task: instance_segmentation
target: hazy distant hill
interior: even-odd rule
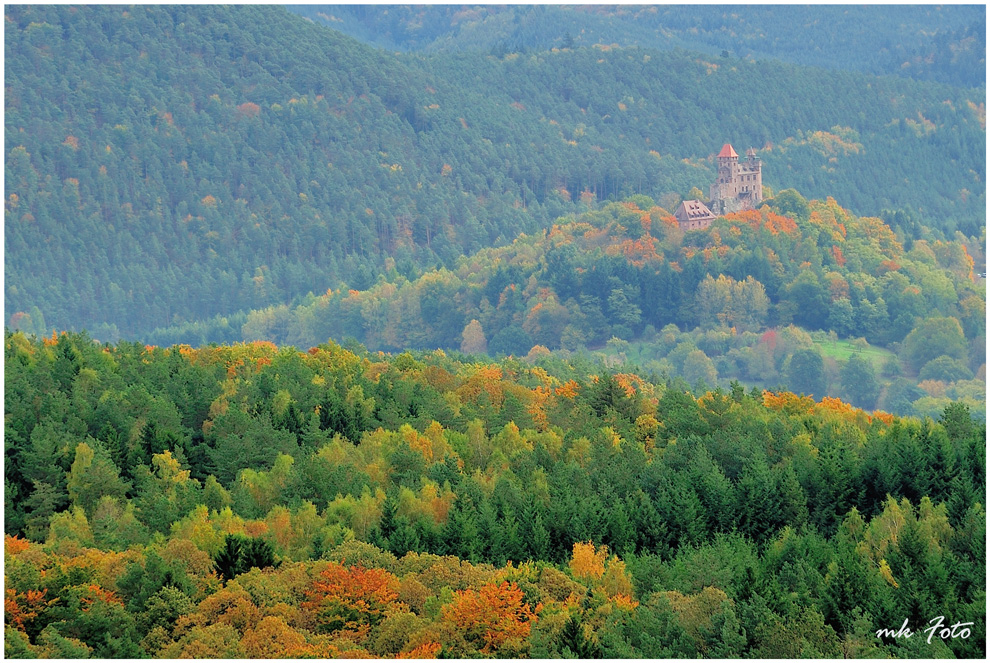
[[[600,200],[641,192],[667,204],[711,183],[711,157],[725,141],[763,148],[767,185],[776,190],[793,186],[809,197],[833,196],[859,215],[900,209],[905,231],[919,223],[978,236],[985,219],[984,93],[907,80],[669,51],[599,47],[524,54],[455,53],[426,56],[388,54],[275,7],[157,6],[7,6],[5,28],[5,289],[7,314],[30,314],[28,329],[87,328],[100,338],[136,337],[158,327],[295,301],[331,287],[367,288],[391,265],[412,279],[426,269],[548,225],[558,216],[579,210],[582,191]]]
[[[601,44],[667,49],[681,47],[718,55],[723,51],[744,58],[776,58],[792,63],[878,74],[892,74],[965,86],[982,86],[986,78],[986,11],[984,5],[762,6],[729,5],[597,6],[371,5],[299,5],[289,9],[372,44],[393,50],[436,51],[480,50],[495,52]]]

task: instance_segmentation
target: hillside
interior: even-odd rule
[[[735,388],[694,396],[639,374],[591,370],[582,362],[469,361],[438,352],[385,355],[326,343],[303,352],[266,343],[161,349],[131,343],[101,344],[75,333],[34,340],[5,333],[5,657],[94,658],[495,657],[566,658],[829,657],[981,658],[985,651],[985,425],[973,422],[965,405],[952,404],[933,422],[865,412],[838,401]],[[877,638],[877,625],[924,624],[929,611],[973,624],[963,638]]]
[[[714,173],[710,157],[725,141],[762,148],[770,188],[796,187],[809,197],[834,196],[858,214],[886,214],[912,239],[930,225],[939,237],[959,231],[978,237],[985,220],[984,94],[926,83],[817,70],[776,63],[704,58],[695,53],[594,47],[499,58],[477,53],[424,56],[386,54],[275,7],[9,7],[5,8],[6,142],[5,241],[7,310],[25,330],[88,329],[100,339],[139,338],[153,329],[294,302],[329,288],[368,288],[391,266],[411,279],[437,265],[453,268],[459,256],[549,228],[557,217],[581,211],[583,191],[603,200],[642,192],[671,208],[694,187],[705,189]]]
[[[388,50],[439,51],[479,50],[496,53],[609,44],[658,49],[684,48],[714,55],[726,54],[749,59],[777,59],[798,64],[876,74],[890,74],[969,87],[985,85],[986,15],[984,6],[874,5],[865,6],[791,5],[757,6],[736,5],[594,6],[477,6],[449,5],[373,7],[356,5],[304,5],[288,7],[294,12]]]
[[[294,307],[280,306],[251,311],[246,316],[159,329],[146,338],[159,345],[265,340],[308,348],[327,338],[356,340],[375,350],[446,348],[493,355],[537,356],[550,350],[581,353],[604,350],[608,362],[634,356],[645,370],[712,386],[739,380],[765,388],[781,387],[817,396],[841,396],[865,408],[881,406],[899,414],[930,414],[945,407],[948,398],[965,400],[978,412],[985,406],[985,288],[973,277],[973,258],[963,242],[916,240],[905,247],[879,218],[854,216],[831,199],[806,201],[794,191],[784,191],[757,210],[725,215],[705,230],[682,231],[670,214],[643,195],[559,219],[549,231],[517,237],[510,246],[484,250],[411,280],[392,267],[369,290],[334,289]],[[859,339],[851,352],[826,362],[825,338]],[[898,349],[867,366],[859,359],[870,347]],[[968,244],[982,261],[980,244]],[[803,358],[817,367],[799,367]]]

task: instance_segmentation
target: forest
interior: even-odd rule
[[[410,281],[437,266],[452,270],[462,256],[550,228],[559,217],[582,213],[584,191],[605,203],[644,193],[670,211],[694,188],[706,189],[715,173],[712,156],[725,141],[758,148],[771,190],[795,189],[811,199],[833,197],[855,214],[877,216],[904,229],[903,243],[930,229],[937,241],[979,237],[985,224],[985,90],[978,88],[702,53],[594,43],[529,52],[390,53],[374,48],[277,7],[159,6],[9,6],[5,8],[5,297],[8,313],[26,330],[86,329],[99,340],[142,339],[154,329],[235,316],[271,306],[303,304],[308,293],[372,287],[391,259]]]
[[[605,364],[636,358],[630,364],[669,378],[683,378],[688,389],[701,381],[700,392],[735,379],[747,385],[843,399],[863,408],[879,408],[898,414],[936,417],[950,401],[965,401],[979,417],[985,412],[985,280],[973,276],[974,259],[986,264],[981,243],[964,239],[897,241],[898,233],[876,217],[857,217],[831,199],[809,201],[793,190],[784,190],[756,210],[727,214],[702,231],[681,231],[672,215],[644,195],[598,206],[588,194],[585,212],[558,219],[549,231],[519,236],[510,246],[486,249],[460,260],[452,269],[439,268],[409,280],[391,260],[389,269],[369,290],[331,289],[292,308],[284,305],[255,310],[236,319],[222,318],[156,330],[145,339],[159,345],[266,340],[307,348],[328,338],[356,340],[373,350],[449,348],[469,353],[532,358],[550,352],[597,354]],[[843,339],[849,352],[832,358],[827,350]]]
[[[986,13],[984,6],[884,5],[775,5],[696,5],[628,6],[491,5],[487,6],[429,5],[374,7],[358,5],[290,5],[289,10],[386,50],[433,52],[480,50],[503,53],[609,44],[666,50],[677,48],[749,59],[775,59],[802,65],[903,76],[975,88],[985,85]]]
[[[984,658],[986,654],[986,247],[985,7],[436,7],[5,5],[4,656],[10,658]],[[714,154],[729,141],[762,159],[762,204],[719,217],[706,229],[683,231],[672,214],[684,200],[703,199],[718,169]]]
[[[985,657],[985,427],[963,403],[952,403],[934,421],[865,411],[831,397],[818,399],[734,385],[695,395],[644,374],[600,371],[579,359],[479,360],[439,350],[394,355],[325,343],[304,351],[263,342],[198,348],[100,343],[82,332],[41,337],[5,332],[5,655],[9,657],[541,657],[905,657]],[[918,632],[939,615],[962,628],[957,637],[879,638],[875,631],[908,623]]]

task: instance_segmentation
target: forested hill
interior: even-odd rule
[[[200,348],[95,343],[83,333],[40,339],[7,332],[5,339],[5,658],[565,658],[984,658],[985,654],[986,429],[958,402],[925,421],[861,411],[839,401],[736,388],[694,396],[633,372],[607,373],[578,362],[465,361],[438,351],[387,356],[325,343],[304,352],[263,343]],[[960,638],[878,638],[875,631],[908,622],[919,631],[932,614],[971,625]]]
[[[688,53],[600,47],[495,57],[480,53],[429,56],[386,54],[276,7],[99,7],[23,6],[5,8],[5,203],[6,307],[32,330],[89,328],[98,338],[137,337],[153,328],[276,304],[342,285],[366,289],[389,263],[408,275],[550,225],[558,216],[580,210],[582,191],[600,199],[645,192],[671,209],[696,186],[705,191],[714,174],[711,157],[725,141],[760,147],[770,188],[794,187],[810,197],[834,196],[858,214],[900,209],[910,222],[977,236],[985,218],[985,112],[983,91]]]
[[[773,58],[799,64],[880,74],[890,74],[973,87],[985,84],[986,14],[985,6],[883,5],[855,6],[792,5],[754,6],[736,5],[592,6],[513,5],[505,6],[421,5],[399,6],[299,5],[289,9],[369,43],[393,50],[436,51],[481,50],[497,53],[592,45],[597,43],[662,49],[679,48],[758,59]]]
[[[833,200],[809,201],[786,189],[756,210],[727,214],[704,230],[682,231],[671,214],[642,194],[559,219],[549,231],[519,236],[510,246],[485,249],[462,259],[451,269],[428,270],[412,281],[391,267],[369,290],[329,290],[294,307],[284,305],[152,331],[144,341],[159,346],[265,340],[305,348],[327,339],[355,339],[373,350],[444,349],[491,356],[510,355],[532,361],[552,353],[588,357],[613,367],[619,363],[695,385],[728,387],[733,379],[751,386],[842,398],[858,406],[906,415],[935,416],[951,401],[965,401],[976,413],[985,411],[985,281],[973,276],[974,259],[983,265],[983,242],[917,240],[902,246],[892,229],[879,219],[852,215]]]

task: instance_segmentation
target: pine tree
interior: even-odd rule
[[[561,633],[561,647],[573,657],[580,659],[593,659],[602,658],[602,652],[600,646],[586,637],[583,632],[582,623],[577,616],[572,615],[565,625]]]
[[[411,551],[416,552],[422,550],[422,544],[418,533],[416,529],[405,516],[397,516],[394,521],[394,527],[392,532],[388,539],[388,549],[398,557],[400,557]]]
[[[228,535],[225,539],[223,548],[214,556],[214,568],[223,581],[228,581],[232,579],[242,571],[243,540],[239,537]]]
[[[251,538],[242,544],[241,551],[241,555],[238,567],[237,574],[251,570],[253,568],[264,569],[278,566],[279,562],[275,557],[274,550],[270,542],[260,538]]]
[[[531,558],[538,560],[551,560],[551,540],[549,531],[544,524],[542,515],[538,509],[531,508],[526,520],[529,524],[529,530],[528,545]]]

